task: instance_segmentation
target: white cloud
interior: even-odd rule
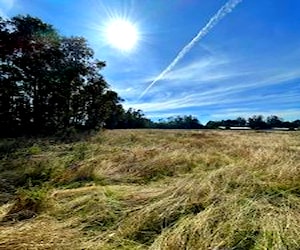
[[[204,107],[216,105],[234,104],[243,103],[244,105],[249,104],[260,104],[267,103],[277,105],[290,104],[295,103],[295,100],[300,100],[300,93],[296,92],[285,92],[275,93],[269,92],[267,93],[259,91],[263,88],[268,87],[272,87],[286,83],[286,82],[300,78],[300,69],[292,69],[288,71],[282,70],[281,72],[278,70],[277,74],[271,71],[264,76],[253,74],[250,79],[244,80],[236,80],[234,72],[227,82],[220,82],[218,86],[201,92],[201,87],[195,92],[195,88],[183,95],[182,92],[178,91],[171,86],[172,80],[166,88],[170,90],[172,88],[172,97],[168,98],[164,94],[156,95],[149,101],[136,103],[128,103],[127,105],[144,110],[146,112],[156,112],[164,110],[167,112],[171,110],[196,107]]]
[[[218,112],[211,115],[212,119],[233,119],[239,117],[243,117],[245,118],[250,117],[254,115],[261,115],[265,117],[273,115],[276,115],[280,117],[284,117],[286,120],[290,120],[299,119],[300,117],[300,110],[298,109],[285,109],[287,110],[276,109],[264,110],[257,108],[249,109],[251,108],[242,108],[240,109],[229,109],[219,110]]]
[[[169,72],[161,78],[161,80],[182,81],[190,80],[191,81],[206,80],[210,80],[210,78],[215,78],[211,76],[207,77],[207,73],[209,73],[217,68],[219,67],[217,66],[223,65],[229,62],[228,60],[223,59],[215,57],[209,57],[201,60],[195,61],[185,66],[173,71]]]
[[[171,117],[181,116],[188,115],[197,116],[195,115],[194,115],[190,112],[182,113],[184,112],[175,112],[171,113],[151,113],[147,114],[147,116],[146,117],[151,119],[154,118],[160,118],[158,119],[162,118],[163,119]]]

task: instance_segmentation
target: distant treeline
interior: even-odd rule
[[[183,129],[217,128],[221,126],[249,126],[253,128],[286,127],[299,127],[299,120],[292,122],[285,122],[276,116],[268,117],[265,122],[261,116],[255,116],[246,120],[241,117],[235,120],[217,121],[210,121],[204,126],[193,116],[180,116],[154,122],[146,118],[142,111],[131,109],[125,110],[122,104],[122,100],[117,93],[111,90],[104,78],[99,72],[107,64],[94,58],[93,50],[89,47],[86,40],[81,37],[66,37],[61,35],[50,25],[37,18],[29,16],[17,16],[10,19],[0,19],[0,136],[5,137],[28,135],[49,135],[67,133],[74,131],[96,130],[102,128],[114,129],[141,128]]]
[[[161,119],[156,122],[151,121],[145,117],[141,110],[136,111],[136,110],[129,109],[124,117],[122,122],[117,124],[115,127],[109,126],[107,127],[114,128],[146,128],[169,129],[213,129],[222,128],[241,127],[248,127],[252,129],[260,129],[283,128],[287,128],[291,129],[300,127],[300,120],[291,121],[285,121],[281,118],[275,115],[269,116],[265,119],[262,115],[255,115],[246,119],[239,116],[237,119],[232,119],[217,121],[209,121],[204,125],[195,117],[190,115],[182,116],[170,117],[166,119]]]
[[[254,116],[247,118],[247,119],[239,117],[237,119],[231,120],[232,119],[217,121],[210,121],[206,124],[205,128],[212,129],[222,127],[228,128],[233,127],[249,127],[252,129],[261,129],[282,128],[289,128],[291,129],[300,127],[300,120],[296,120],[291,122],[289,121],[285,121],[281,118],[275,115],[269,116],[265,119],[262,115],[254,115]]]

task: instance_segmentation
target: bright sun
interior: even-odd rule
[[[138,34],[137,29],[134,24],[126,20],[118,19],[114,20],[113,20],[107,24],[105,31],[105,33],[107,41],[111,46],[123,51],[129,51],[135,48],[136,44],[138,40]]]

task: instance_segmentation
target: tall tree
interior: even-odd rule
[[[8,20],[0,19],[0,68],[1,72],[0,81],[0,130],[5,133],[15,134],[41,133],[39,134],[52,133],[70,127],[79,127],[89,129],[99,128],[112,114],[114,109],[121,100],[116,93],[111,90],[99,71],[105,66],[104,62],[94,59],[94,54],[84,38],[78,37],[61,37],[52,26],[39,19],[28,16],[18,16]]]

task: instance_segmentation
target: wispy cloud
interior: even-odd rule
[[[197,114],[194,114],[190,112],[178,112],[162,113],[157,112],[155,113],[156,112],[147,114],[147,118],[154,119],[154,120],[161,119],[165,119],[171,117],[181,116],[188,115],[195,116],[196,118]]]
[[[300,91],[293,91],[292,87],[290,91],[282,92],[275,89],[293,80],[300,79],[300,70],[296,68],[297,69],[279,70],[275,73],[275,69],[263,74],[260,72],[252,72],[251,76],[246,79],[236,76],[242,73],[232,71],[230,76],[229,73],[227,81],[219,82],[217,86],[207,90],[201,91],[201,85],[196,92],[194,87],[190,93],[185,93],[184,95],[175,89],[173,89],[172,98],[167,99],[162,96],[158,95],[147,102],[128,103],[128,105],[144,110],[146,112],[161,112],[163,109],[167,114],[171,110],[201,107],[211,107],[215,106],[220,107],[223,105],[244,106],[256,105],[267,106],[265,104],[277,106],[286,106],[285,108],[295,104],[295,100],[300,100]],[[263,91],[264,88],[268,88],[267,92]],[[173,84],[171,80],[169,84]],[[170,85],[166,88],[170,89]]]
[[[183,89],[187,89],[192,86],[194,90],[200,89],[202,90],[210,84],[215,83],[226,80],[231,80],[238,77],[245,77],[252,74],[252,72],[245,70],[241,70],[237,71],[235,67],[234,69],[229,59],[221,58],[214,56],[210,56],[212,57],[207,57],[200,60],[194,61],[182,67],[172,71],[166,74],[161,80],[162,81],[161,85],[157,87],[157,91],[153,90],[154,98],[156,92],[160,92],[164,89],[173,89],[178,87]]]
[[[143,92],[140,96],[140,98],[144,96],[154,84],[160,80],[177,65],[180,60],[184,58],[187,53],[204,37],[209,33],[212,28],[216,25],[239,4],[242,0],[230,0],[223,6],[222,6],[219,10],[209,21],[198,33],[188,44],[184,46],[182,50],[180,51],[172,62],[157,76]]]
[[[209,96],[204,98],[196,95],[165,102],[155,103],[131,104],[126,105],[141,109],[147,112],[154,112],[163,111],[167,112],[171,110],[184,109],[191,108],[210,107],[208,108],[214,107],[219,108],[223,106],[231,105],[241,107],[241,106],[260,105],[265,107],[266,103],[270,106],[271,105],[277,106],[278,105],[283,106],[287,106],[290,104],[294,104],[295,100],[300,100],[300,94],[294,94],[289,93],[285,94],[261,95],[254,95],[246,97],[240,96],[239,95],[233,96],[228,95],[228,96],[220,94],[219,95]]]
[[[227,109],[219,110],[219,112],[211,115],[211,118],[216,120],[227,119],[233,119],[239,117],[243,117],[245,118],[250,117],[254,115],[261,115],[265,117],[272,115],[276,115],[280,117],[285,117],[286,120],[290,120],[299,119],[300,115],[300,110],[298,109],[284,109],[286,110],[278,109],[273,109],[265,110],[257,108],[243,108],[239,109]]]

